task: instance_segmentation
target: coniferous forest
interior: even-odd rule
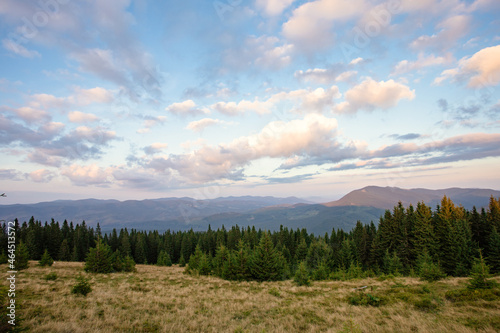
[[[173,264],[185,266],[188,273],[218,276],[228,280],[242,280],[273,281],[289,279],[306,272],[313,280],[344,279],[384,274],[401,275],[414,275],[430,270],[439,276],[466,276],[470,274],[475,260],[482,257],[489,266],[491,273],[500,273],[500,200],[491,197],[488,208],[467,210],[444,197],[439,205],[434,209],[422,203],[404,208],[400,202],[392,211],[387,210],[378,223],[362,224],[359,220],[353,230],[345,231],[341,229],[320,235],[309,234],[306,229],[291,230],[282,226],[279,231],[270,232],[249,227],[245,228],[234,226],[229,229],[224,228],[202,232],[167,231],[162,234],[156,231],[147,232],[126,228],[103,234],[98,225],[95,229],[86,225],[84,220],[80,225],[65,221],[61,224],[55,221],[43,223],[33,218],[22,223],[16,220],[16,241],[25,245],[17,247],[26,250],[30,260],[41,260],[44,255],[59,261],[88,261],[100,251],[107,257],[104,272],[133,269],[133,263],[169,266]],[[7,229],[5,223],[0,238],[2,264],[7,262]],[[87,262],[86,270],[97,271],[101,268],[94,268]],[[120,257],[120,265],[115,263]]]

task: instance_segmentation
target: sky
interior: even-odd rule
[[[295,196],[320,200],[336,199],[352,190],[370,185],[424,188],[466,187],[500,189],[500,0],[227,0],[205,1],[89,0],[1,0],[0,7],[0,190],[8,195],[0,204],[29,203],[60,199],[101,198],[124,200],[187,196],[202,199],[247,195]]]

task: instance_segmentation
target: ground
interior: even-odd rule
[[[298,287],[291,280],[278,282],[233,282],[214,277],[186,275],[181,267],[163,267],[137,265],[137,273],[88,274],[83,271],[83,263],[56,262],[52,267],[39,267],[36,262],[30,262],[30,268],[18,273],[16,283],[16,315],[21,318],[21,325],[30,332],[441,332],[500,332],[500,290],[469,293],[465,296],[458,296],[457,291],[465,289],[467,278],[450,278],[429,284],[416,278],[391,277],[387,279],[373,278],[359,280],[314,282],[310,287]],[[86,297],[70,293],[79,275],[89,276],[92,290]],[[7,285],[7,265],[0,265],[2,284]],[[55,281],[46,277],[55,272]],[[353,288],[368,286],[358,291]]]

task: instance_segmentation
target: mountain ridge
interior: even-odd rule
[[[88,225],[95,226],[98,222],[104,232],[125,227],[146,230],[189,230],[202,231],[207,229],[209,224],[212,228],[239,226],[254,226],[269,230],[278,230],[281,225],[293,228],[306,228],[309,232],[320,233],[331,232],[332,228],[342,228],[348,232],[359,220],[364,223],[377,222],[387,208],[391,210],[400,200],[405,207],[422,201],[434,209],[445,194],[457,204],[461,204],[469,210],[473,205],[479,208],[488,206],[490,196],[500,197],[500,191],[474,188],[453,188],[434,190],[421,188],[407,189],[392,187],[367,186],[350,192],[338,200],[319,204],[295,197],[278,198],[270,196],[233,196],[202,200],[186,197],[120,201],[112,199],[97,199],[60,200],[29,204],[0,205],[0,219],[11,220],[18,218],[21,223],[29,220],[32,216],[43,222],[53,219],[60,222],[67,220],[78,224],[85,220]]]

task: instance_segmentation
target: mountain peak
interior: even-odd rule
[[[459,188],[455,187],[446,189],[433,190],[420,188],[408,189],[404,189],[397,187],[368,186],[352,191],[337,201],[328,202],[323,204],[328,207],[345,206],[368,206],[385,209],[392,209],[397,202],[401,201],[403,205],[407,206],[411,204],[415,205],[419,202],[423,202],[433,207],[440,203],[441,199],[445,195],[453,200],[456,204],[460,204],[469,209],[474,206],[479,207],[486,205],[490,196],[499,197],[500,191],[488,189],[466,188]]]

